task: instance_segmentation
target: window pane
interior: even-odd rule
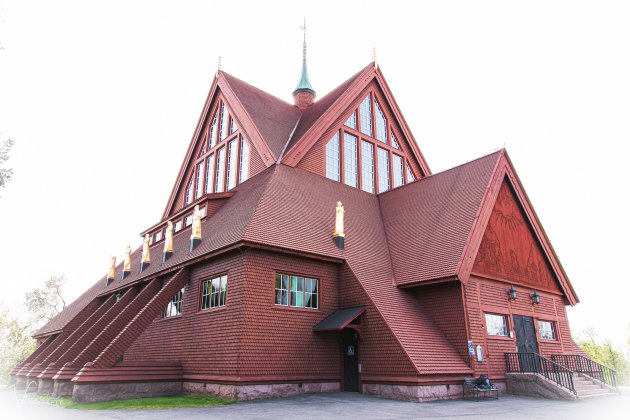
[[[229,129],[230,134],[234,133],[237,129],[238,131],[238,127],[233,117],[232,119],[231,117],[230,122],[230,131]]]
[[[404,177],[403,158],[393,153],[393,164],[394,180],[393,184],[394,188],[404,185]]]
[[[205,164],[204,160],[197,165],[196,180],[196,198],[200,198],[203,193],[203,180],[205,172],[204,168]]]
[[[221,123],[220,136],[220,140],[224,140],[227,135],[228,122],[229,118],[226,107],[224,103],[221,103]]]
[[[228,170],[227,179],[227,183],[228,185],[227,190],[233,189],[236,185],[236,177],[237,161],[236,161],[238,149],[238,145],[237,140],[232,140],[228,145],[228,149],[227,172]]]
[[[552,340],[556,340],[555,328],[553,323],[548,321],[540,321],[539,319],[538,323],[540,338],[543,339]]]
[[[215,162],[214,159],[214,155],[210,155],[207,159],[206,183],[206,193],[211,193],[213,192],[214,182],[214,166]]]
[[[239,178],[239,183],[245,182],[248,178],[249,172],[249,145],[245,138],[241,138],[241,151],[240,155]]]
[[[378,103],[375,100],[376,118],[376,136],[378,140],[382,142],[387,143],[386,128],[387,122],[386,124],[386,119]]]
[[[361,128],[361,132],[367,135],[372,136],[372,119],[371,102],[371,98],[369,94],[363,101],[360,105],[359,111],[360,113]]]
[[[362,148],[362,189],[367,192],[374,193],[374,147],[371,143],[361,140]]]
[[[276,281],[275,288],[277,289],[281,289],[282,282],[281,280],[281,276],[280,274],[276,274]]]
[[[217,110],[213,119],[210,130],[210,148],[214,147],[216,144],[217,136],[217,132],[218,114],[219,116],[218,110]]]
[[[398,142],[392,130],[390,133],[390,135],[391,143],[393,147],[399,150],[400,150],[400,147]]]
[[[217,156],[216,171],[216,175],[215,192],[219,193],[224,191],[225,166],[225,159],[226,151],[225,146],[219,150]]]
[[[486,325],[488,334],[495,336],[508,336],[507,317],[502,315],[485,314]]]
[[[346,126],[352,128],[356,130],[357,128],[357,124],[356,111],[352,113],[345,123]]]
[[[378,149],[378,169],[379,189],[379,193],[389,190],[390,186],[389,163],[389,151],[379,148]]]
[[[326,177],[336,181],[340,181],[340,160],[339,137],[339,133],[337,132],[326,145]]]
[[[224,306],[225,304],[227,288],[227,276],[222,276],[221,278],[221,282],[220,297],[219,306]]]
[[[407,183],[415,181],[415,177],[412,172],[410,167],[408,163],[406,168],[407,170]]]
[[[193,179],[191,178],[188,185],[186,189],[185,196],[185,203],[186,205],[190,204],[193,200],[193,189],[194,185],[193,183]]]
[[[358,182],[357,155],[357,137],[347,133],[344,133],[344,179],[346,184],[353,187],[356,187]]]

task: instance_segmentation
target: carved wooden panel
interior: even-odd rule
[[[524,284],[536,288],[552,291],[559,291],[555,278],[528,221],[509,184],[504,180],[500,190],[473,267],[474,272]]]

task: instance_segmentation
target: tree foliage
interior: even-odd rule
[[[9,168],[2,168],[3,164],[9,159],[9,151],[13,144],[12,140],[8,139],[3,142],[0,146],[0,187],[4,187],[9,180],[10,180],[13,173],[13,170]]]
[[[43,287],[35,289],[25,295],[25,305],[28,309],[29,317],[28,322],[21,322],[18,318],[11,315],[7,308],[0,307],[0,383],[8,381],[8,374],[13,367],[27,358],[36,348],[36,341],[30,336],[44,323],[50,320],[65,308],[65,301],[62,296],[63,287],[66,281],[65,275],[52,276],[44,282]]]
[[[32,353],[36,347],[35,340],[30,337],[29,329],[29,325],[20,323],[18,319],[11,316],[8,310],[4,307],[0,309],[0,383],[8,381],[8,374],[13,367],[22,361]]]
[[[617,374],[617,380],[619,384],[630,384],[630,359],[620,350],[614,347],[609,339],[604,340],[600,339],[595,331],[593,327],[587,327],[580,335],[576,342],[589,357],[596,362],[609,367],[615,370]],[[630,336],[627,343],[630,344]]]
[[[37,288],[25,294],[25,304],[30,314],[33,325],[38,327],[43,322],[48,322],[65,308],[65,301],[62,296],[62,290],[67,280],[63,274],[59,276],[51,276],[44,284],[42,288]]]

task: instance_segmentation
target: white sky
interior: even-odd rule
[[[629,251],[627,144],[630,140],[630,6],[627,2],[591,1],[470,2],[350,1],[46,1],[0,1],[0,139],[12,138],[15,143],[8,166],[14,168],[14,178],[0,194],[0,301],[19,313],[24,293],[42,284],[49,275],[67,274],[67,295],[72,300],[105,273],[112,253],[121,258],[126,245],[140,246],[139,232],[160,219],[216,70],[217,56],[223,56],[223,70],[289,102],[299,76],[302,34],[297,28],[307,15],[310,79],[320,97],[369,63],[375,45],[384,75],[433,172],[439,172],[505,146],[582,303],[568,310],[574,332],[590,324],[618,343],[628,337],[630,289],[626,267]]]

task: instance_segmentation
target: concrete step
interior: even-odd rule
[[[583,384],[577,385],[579,384],[574,384],[574,388],[578,391],[583,390],[602,389],[602,387],[596,384]]]
[[[578,397],[596,395],[607,395],[611,393],[607,390],[600,388],[596,389],[576,390],[578,395]]]
[[[607,392],[605,393],[594,394],[586,395],[579,395],[577,396],[578,400],[585,400],[599,398],[603,398],[616,395],[619,395],[613,392]]]

